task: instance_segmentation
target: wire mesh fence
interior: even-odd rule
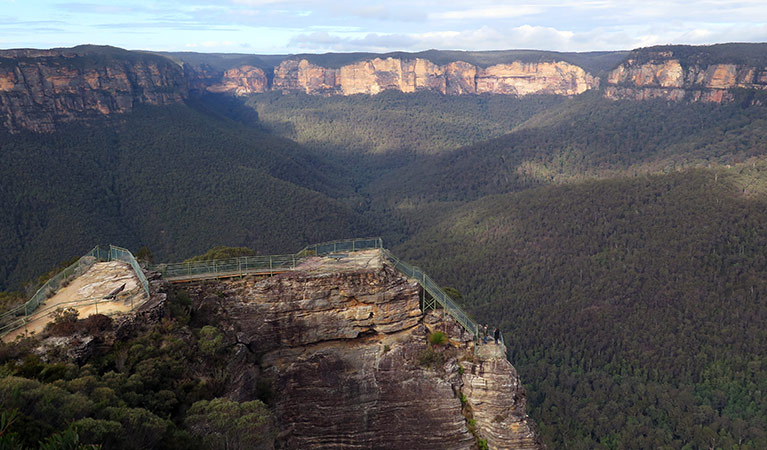
[[[426,292],[428,292],[437,303],[441,306],[460,324],[476,338],[478,335],[478,326],[455,302],[451,297],[447,294],[426,274],[422,270],[407,263],[401,260],[385,249],[383,249],[383,256],[390,262],[402,273],[407,276],[416,280]]]
[[[147,296],[150,296],[149,287],[149,283],[140,266],[133,255],[129,250],[119,247],[110,245],[109,252],[109,260],[119,260],[128,263],[132,268],[136,274]]]
[[[298,254],[289,254],[285,255],[251,256],[212,260],[162,264],[150,267],[151,269],[159,272],[167,279],[186,279],[203,278],[207,276],[214,277],[246,275],[260,272],[270,274],[295,269],[297,265],[301,263],[305,257]]]
[[[108,249],[97,246],[81,257],[74,263],[59,272],[43,284],[27,302],[0,315],[0,336],[3,336],[9,332],[25,324],[30,316],[36,313],[41,304],[74,279],[83,274],[97,262],[103,261],[118,260],[128,263],[136,274],[146,294],[149,295],[149,284],[140,266],[129,250],[123,248],[110,245]]]
[[[309,245],[297,253],[300,255],[316,255],[320,256],[332,253],[349,251],[350,252],[369,249],[379,248],[383,248],[382,239],[379,237],[374,237],[370,238],[360,238],[332,241]]]

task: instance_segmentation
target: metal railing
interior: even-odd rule
[[[332,253],[347,251],[354,251],[377,248],[383,248],[382,238],[378,237],[373,237],[369,238],[360,238],[332,241],[309,245],[297,253],[300,255],[309,255],[313,254],[319,256]]]
[[[119,260],[128,263],[132,268],[136,274],[147,296],[150,296],[149,283],[140,266],[131,252],[124,248],[110,245],[109,250],[109,260]]]
[[[382,252],[386,260],[392,263],[394,267],[406,276],[415,279],[425,291],[429,293],[434,300],[460,324],[476,338],[480,335],[478,326],[456,303],[452,298],[439,287],[439,285],[420,269],[405,262],[393,255],[390,251],[383,249]]]
[[[77,260],[77,261],[55,275],[43,284],[28,301],[0,315],[0,337],[26,323],[31,315],[38,313],[37,309],[43,302],[52,296],[61,288],[65,286],[73,279],[81,275],[97,262],[101,261],[120,260],[128,263],[137,275],[146,294],[149,295],[149,286],[146,277],[131,252],[124,248],[110,245],[108,249],[97,246]]]
[[[204,278],[209,275],[213,278],[224,276],[234,276],[260,273],[271,274],[288,270],[293,270],[305,257],[293,254],[285,255],[253,256],[201,261],[161,264],[150,267],[151,269],[161,273],[165,279],[191,278]]]
[[[160,272],[166,280],[197,280],[262,273],[267,274],[295,269],[304,260],[313,255],[322,256],[340,252],[350,252],[371,249],[381,249],[383,257],[403,274],[416,280],[419,284],[434,300],[438,304],[460,324],[476,338],[480,335],[478,326],[439,285],[420,269],[401,260],[384,248],[381,237],[373,237],[332,241],[308,245],[294,255],[253,256],[203,261],[161,264],[153,266],[150,269]]]

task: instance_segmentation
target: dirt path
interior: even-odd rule
[[[40,305],[36,313],[32,315],[26,326],[13,331],[4,337],[3,341],[8,342],[25,333],[40,333],[48,322],[52,320],[51,315],[58,307],[65,308],[73,308],[77,310],[81,319],[93,314],[110,314],[126,312],[145,301],[147,297],[135,273],[128,264],[120,261],[96,263],[82,275],[74,280]],[[114,300],[106,300],[102,298],[124,284],[126,285]]]

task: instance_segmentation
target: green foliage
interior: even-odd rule
[[[97,242],[113,242],[129,248],[148,247],[159,261],[178,260],[202,253],[219,243],[252,248],[260,254],[287,253],[309,243],[350,236],[374,234],[369,223],[355,212],[355,205],[342,198],[355,193],[345,184],[348,168],[324,162],[296,144],[239,123],[207,113],[204,99],[190,106],[142,107],[113,121],[101,118],[88,127],[76,124],[62,126],[58,132],[49,134],[23,133],[11,135],[0,132],[0,154],[4,163],[0,165],[3,194],[0,204],[0,234],[3,238],[0,256],[0,290],[19,287],[26,280],[51,267],[57,261],[83,254]]]
[[[283,94],[274,92],[252,96],[247,103],[257,110],[262,124],[275,133],[329,154],[341,154],[345,163],[355,157],[355,163],[366,166],[400,165],[413,154],[438,154],[479,141],[507,133],[537,112],[561,102],[561,97],[549,96],[532,96],[520,99],[509,96],[447,96],[431,92],[409,94],[393,91],[386,91],[374,96],[359,95],[347,97],[339,96],[325,97],[302,94]],[[358,159],[359,153],[372,153],[380,156],[372,158]],[[357,170],[374,170],[357,167]]]
[[[134,256],[137,261],[145,263],[154,263],[154,258],[149,248],[145,246],[143,246],[136,252]]]
[[[489,450],[489,447],[486,439],[479,439],[477,440],[478,448],[480,450]]]
[[[461,301],[462,303],[463,297],[459,290],[456,289],[451,287],[442,287],[443,291],[454,300],[456,300],[460,305]]]
[[[213,357],[221,355],[228,347],[224,337],[220,330],[213,326],[207,325],[200,330],[199,335],[198,346],[201,354],[208,357]]]
[[[268,449],[273,448],[275,437],[271,427],[272,421],[271,413],[263,402],[257,401],[245,402],[241,403],[222,398],[216,398],[209,401],[205,400],[197,402],[189,409],[185,423],[189,427],[193,434],[201,439],[205,448],[226,450],[245,449]]]
[[[76,429],[71,427],[60,433],[55,434],[49,437],[39,444],[39,450],[97,450],[101,448],[99,445],[90,445],[81,443],[79,435]]]
[[[203,254],[186,259],[184,262],[192,262],[207,261],[221,259],[234,258],[244,256],[252,256],[256,254],[254,250],[244,247],[236,247],[216,246]]]
[[[431,345],[443,345],[448,343],[448,336],[443,332],[439,331],[435,331],[428,336],[428,340]]]
[[[767,341],[767,310],[762,299],[767,298],[767,206],[765,162],[758,161],[729,168],[701,169],[663,175],[573,183],[489,197],[462,206],[393,250],[424,269],[437,280],[449,280],[465,291],[465,303],[478,320],[499,323],[508,339],[509,356],[527,387],[529,411],[549,447],[609,448],[716,447],[764,448],[767,443],[761,430],[767,415],[767,398],[753,392],[767,392],[767,364],[758,349]]]

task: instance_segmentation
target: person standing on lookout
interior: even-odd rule
[[[484,330],[483,343],[486,344],[487,344],[487,340],[489,335],[488,326],[486,323],[484,326]]]
[[[500,335],[500,332],[498,328],[496,327],[494,330],[493,334],[495,342],[495,344],[498,344],[499,339]]]

